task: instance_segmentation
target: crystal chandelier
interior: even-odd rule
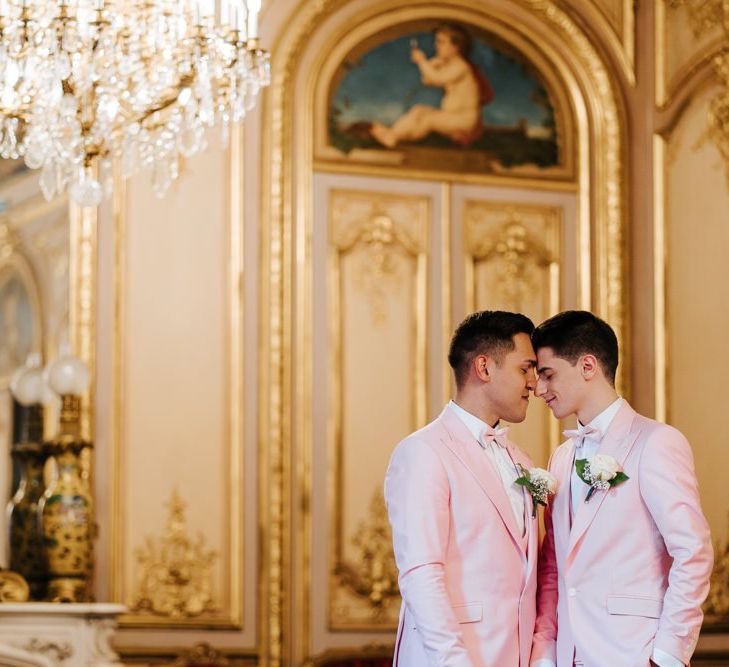
[[[217,0],[186,0],[0,0],[0,157],[23,158],[30,169],[41,169],[40,186],[47,200],[67,190],[74,201],[83,206],[97,206],[112,188],[112,162],[118,160],[125,179],[142,168],[151,170],[154,192],[162,197],[178,174],[180,160],[206,148],[206,129],[219,124],[225,141],[230,123],[238,123],[255,104],[260,88],[269,84],[269,54],[257,46],[257,18],[261,0]]]

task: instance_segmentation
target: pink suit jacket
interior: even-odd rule
[[[549,468],[561,483],[551,505],[545,513],[546,532],[539,564],[538,611],[531,662],[548,657],[560,667],[572,667],[575,653],[589,667],[647,667],[654,646],[688,664],[696,645],[702,620],[701,604],[707,596],[713,557],[709,529],[701,509],[691,450],[687,440],[674,428],[639,415],[624,402],[601,442],[599,453],[613,456],[622,466],[629,479],[605,492],[596,491],[590,501],[577,508],[570,528],[570,480],[575,448],[571,439],[561,445],[553,455]]]
[[[402,599],[394,660],[394,667],[516,667],[528,665],[535,617],[536,563],[538,548],[538,522],[531,517],[531,500],[525,492],[525,534],[521,536],[502,481],[488,456],[455,413],[448,406],[436,420],[399,443],[392,456],[385,479],[385,495],[391,524]],[[509,442],[508,451],[514,461],[530,467],[531,463],[527,456]]]

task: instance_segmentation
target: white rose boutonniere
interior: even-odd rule
[[[588,502],[596,490],[604,491],[625,481],[630,478],[620,469],[619,463],[611,456],[602,454],[598,454],[588,459],[580,459],[575,461],[575,465],[576,471],[581,480],[590,486],[585,502]]]
[[[535,518],[538,504],[547,507],[548,498],[556,492],[558,484],[556,478],[546,470],[536,467],[528,469],[520,464],[517,464],[519,470],[522,475],[515,480],[516,484],[526,487],[532,498],[533,508],[532,517]]]

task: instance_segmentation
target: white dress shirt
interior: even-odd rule
[[[624,401],[621,397],[619,397],[587,425],[598,430],[603,438]],[[580,479],[573,464],[571,479],[571,503],[572,517],[574,517],[581,503],[584,503],[588,489],[588,485]],[[600,447],[600,441],[588,435],[583,438],[581,447],[579,442],[575,442],[575,451],[574,460],[589,458],[597,454]],[[658,667],[685,667],[684,663],[667,653],[655,647],[651,659]],[[530,667],[556,667],[556,663],[549,659],[541,659],[532,663]],[[580,656],[576,656],[576,665],[585,664],[578,661]]]
[[[606,434],[615,416],[623,403],[623,399],[619,396],[615,401],[589,423],[588,426],[592,427],[600,432],[602,437]],[[585,500],[588,490],[588,485],[580,479],[573,464],[571,479],[571,502],[572,516],[574,517],[580,506]],[[575,442],[575,453],[574,460],[590,458],[599,452],[600,442],[589,435],[584,438],[581,447],[579,442]]]
[[[464,424],[479,443],[490,460],[502,482],[515,517],[517,526],[523,536],[525,529],[525,511],[524,490],[522,486],[515,484],[515,480],[521,476],[506,448],[493,441],[487,444],[482,441],[481,435],[488,425],[480,419],[457,405],[454,401],[450,401],[449,406]]]

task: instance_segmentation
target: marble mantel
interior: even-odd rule
[[[16,661],[8,664],[47,667],[121,667],[121,662],[110,645],[117,623],[117,617],[127,610],[123,605],[104,603],[76,604],[50,603],[30,603],[0,603],[0,657],[6,649],[8,661],[13,657]],[[23,663],[23,656],[29,659]]]

